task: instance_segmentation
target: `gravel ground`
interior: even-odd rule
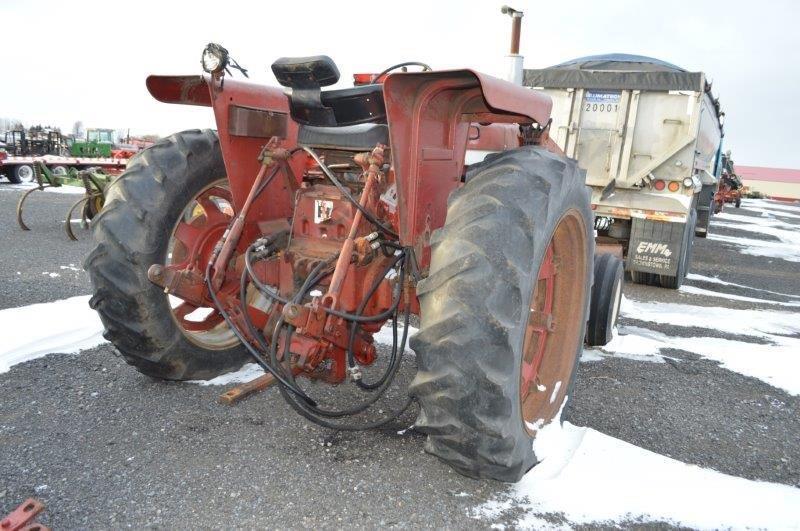
[[[509,487],[500,483],[468,480],[423,452],[423,437],[411,430],[401,431],[413,422],[414,411],[409,411],[396,427],[363,433],[334,433],[311,425],[291,411],[274,389],[232,407],[219,405],[215,398],[227,387],[158,382],[136,373],[116,356],[112,347],[105,345],[74,355],[55,354],[16,366],[0,378],[0,514],[7,512],[28,496],[37,496],[48,506],[42,522],[58,529],[77,528],[358,527],[390,527],[483,528],[491,523],[471,518],[471,509]],[[641,447],[684,461],[742,477],[800,486],[800,399],[688,353],[675,351],[669,364],[616,359],[580,364],[573,400],[566,413],[573,424],[588,426]],[[6,223],[0,226],[0,240],[3,250],[0,309],[90,293],[85,273],[74,270],[90,247],[85,234],[82,242],[68,242],[63,233],[63,215],[76,196],[35,193],[27,217],[33,232],[22,233],[13,221],[14,206],[20,193],[0,182],[0,212],[5,212]],[[723,243],[696,238],[693,271],[753,287],[800,295],[800,264],[743,255]],[[633,299],[759,309],[759,304],[700,296],[628,284],[625,293]],[[762,292],[692,281],[691,285],[739,295],[783,300]],[[696,330],[649,323],[648,327],[673,335],[697,335]],[[702,329],[702,335],[730,336],[722,322],[718,331]],[[715,232],[734,236],[759,237],[728,228]],[[404,377],[411,377],[413,366],[406,367]]]

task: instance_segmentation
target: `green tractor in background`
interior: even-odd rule
[[[75,138],[71,146],[71,155],[75,157],[112,157],[112,150],[115,145],[115,131],[112,129],[101,129],[95,128],[93,129],[87,129],[85,140]]]

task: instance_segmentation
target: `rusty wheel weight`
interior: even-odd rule
[[[582,340],[585,293],[583,277],[586,269],[586,231],[580,214],[576,211],[570,211],[561,219],[547,247],[530,303],[529,319],[526,327],[520,376],[520,398],[523,421],[528,432],[532,435],[557,415],[565,398],[577,360],[575,352]]]

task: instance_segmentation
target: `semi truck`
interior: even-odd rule
[[[523,85],[548,94],[553,102],[552,120],[549,125],[551,138],[586,171],[586,183],[592,189],[591,203],[595,216],[596,242],[599,249],[622,257],[633,282],[678,289],[688,273],[695,233],[703,236],[708,230],[711,201],[719,181],[724,115],[703,72],[693,72],[654,58],[624,54],[606,54],[575,59],[549,68],[524,70]],[[704,188],[709,191],[707,204],[700,197]]]

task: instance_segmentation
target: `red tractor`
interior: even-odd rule
[[[582,172],[548,138],[551,103],[547,96],[471,70],[388,72],[358,78],[353,88],[322,90],[340,79],[336,64],[326,56],[280,58],[271,67],[283,89],[246,83],[224,76],[228,66],[238,67],[221,46],[209,44],[203,55],[204,76],[149,76],[146,87],[159,102],[212,107],[218,129],[177,133],[136,154],[125,173],[108,188],[105,208],[92,225],[97,244],[85,262],[95,290],[90,305],[100,313],[106,333],[127,362],[146,375],[171,380],[211,378],[254,360],[277,379],[282,396],[302,416],[331,429],[375,428],[397,417],[415,399],[420,406],[415,428],[428,436],[425,449],[467,476],[516,481],[538,461],[531,444],[539,429],[558,415],[568,397],[582,349],[592,284],[594,243],[592,214]],[[411,315],[419,316],[419,332],[408,340],[416,355],[417,371],[403,404],[379,420],[355,426],[347,417],[363,415],[391,385],[405,353]],[[310,379],[354,387],[365,399],[341,410],[321,405]],[[391,321],[395,340],[381,373],[369,381],[366,372],[379,356],[373,335]],[[494,152],[471,164],[464,163],[466,150]]]

